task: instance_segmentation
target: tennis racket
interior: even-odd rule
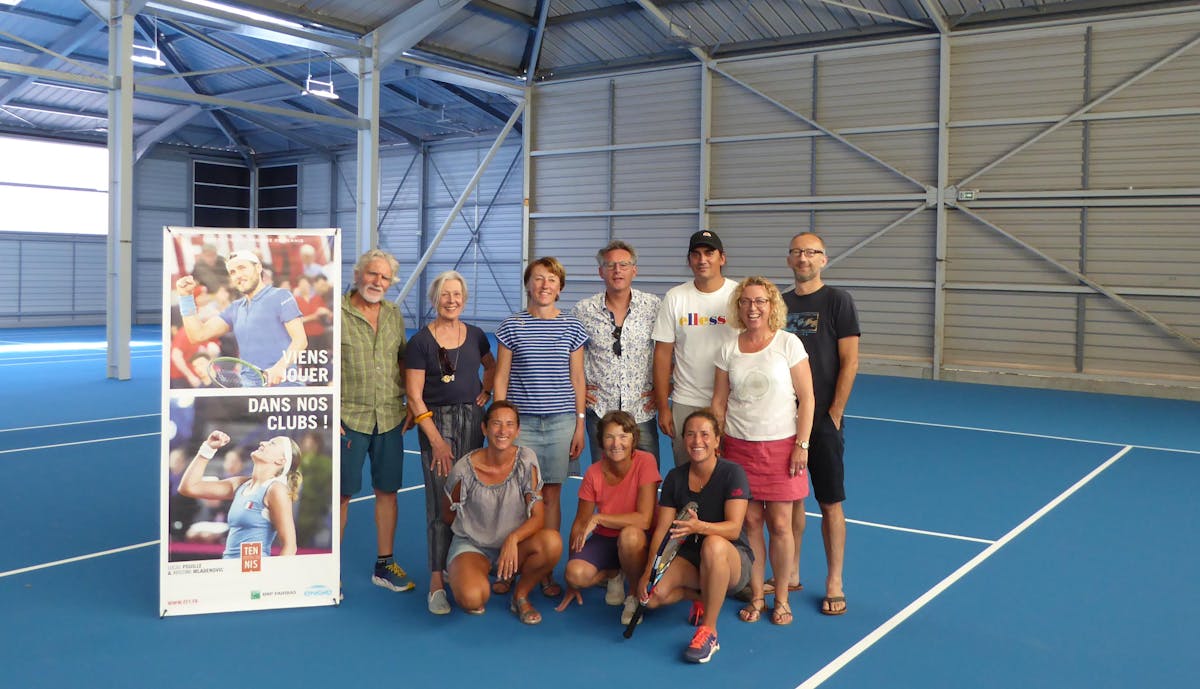
[[[225,388],[248,387],[261,387],[266,386],[267,376],[265,371],[241,359],[234,357],[216,357],[209,364],[210,377],[220,386]]]
[[[668,530],[658,549],[653,563],[645,592],[641,596],[632,617],[623,634],[624,638],[631,638],[635,629],[643,616],[650,598],[686,538],[682,537],[672,538]],[[681,520],[686,518],[689,511],[698,511],[698,505],[694,501],[688,503],[676,513],[675,520]]]

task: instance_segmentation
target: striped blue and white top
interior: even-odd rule
[[[570,378],[570,354],[584,346],[588,338],[587,333],[580,321],[572,315],[562,312],[554,319],[536,318],[527,311],[521,311],[505,319],[496,331],[497,342],[512,351],[512,362],[506,398],[516,405],[522,414],[543,415],[575,412],[575,395]]]

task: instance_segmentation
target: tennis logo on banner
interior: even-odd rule
[[[262,561],[262,544],[258,542],[241,543],[241,572],[256,572],[261,571]]]

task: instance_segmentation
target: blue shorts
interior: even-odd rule
[[[363,487],[363,464],[368,454],[371,459],[371,481],[373,489],[380,492],[395,492],[402,488],[404,452],[403,434],[400,426],[383,433],[366,434],[351,430],[343,424],[341,440],[341,494],[347,496],[356,495]]]
[[[570,559],[579,559],[594,565],[598,571],[621,570],[618,547],[618,536],[606,536],[593,533],[586,541],[581,551],[571,554]]]
[[[577,416],[573,413],[544,415],[520,414],[520,422],[519,445],[530,449],[536,454],[543,481],[547,484],[562,484],[568,475],[570,444],[576,426]]]

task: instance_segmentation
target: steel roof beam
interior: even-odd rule
[[[448,92],[454,96],[468,103],[487,115],[500,123],[506,122],[508,118],[508,114],[500,110],[461,87],[451,84],[447,84],[438,82],[434,82],[436,86]],[[518,133],[523,132],[520,123],[514,125],[514,130]]]
[[[536,24],[532,33],[528,38],[519,68],[525,75],[526,84],[531,84],[534,79],[546,30],[550,0],[538,0],[537,11],[538,15]]]
[[[467,4],[469,0],[420,0],[418,3],[393,17],[373,32],[378,40],[378,64],[381,69],[397,59],[401,54],[410,49],[444,23]]]
[[[134,161],[140,160],[154,145],[181,128],[203,110],[200,106],[195,104],[181,107],[167,118],[156,125],[150,130],[137,137],[134,142]]]
[[[365,47],[351,37],[341,37],[305,28],[297,21],[294,27],[270,22],[212,8],[202,8],[173,0],[155,0],[146,6],[156,15],[162,18],[236,34],[283,45],[320,50],[335,48],[356,55],[367,55]]]
[[[859,13],[888,20],[893,22],[907,24],[927,29],[937,27],[932,27],[927,23],[877,10],[873,10],[860,5],[855,5],[835,0],[816,0],[820,3],[840,8],[853,13]]]
[[[51,43],[43,53],[30,62],[30,67],[41,68],[48,68],[61,58],[54,54],[68,55],[92,37],[103,25],[98,19],[89,15],[84,17],[81,21]],[[8,80],[0,89],[0,105],[5,104],[35,80],[31,75]]]
[[[536,28],[536,18],[521,13],[486,0],[470,0],[465,9],[471,13],[480,15],[531,31]]]

